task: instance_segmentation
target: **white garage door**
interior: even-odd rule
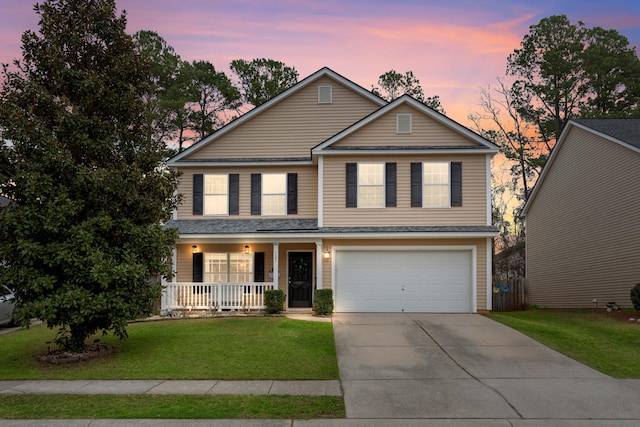
[[[472,284],[471,251],[428,251],[405,250],[401,251],[337,251],[335,256],[336,260],[336,312],[342,312],[471,312]]]

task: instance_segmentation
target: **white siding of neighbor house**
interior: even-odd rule
[[[269,216],[270,219],[281,218],[292,218],[301,219],[317,217],[317,167],[310,165],[299,165],[294,167],[278,166],[215,167],[183,168],[179,180],[178,193],[182,195],[182,200],[179,206],[177,219],[209,219],[213,218],[234,220],[241,219],[257,219],[261,216],[251,215],[251,173],[298,173],[298,214],[279,217]],[[239,215],[233,215],[221,217],[201,216],[193,216],[193,174],[208,174],[206,173],[239,174]]]
[[[323,226],[327,227],[350,226],[393,226],[397,225],[412,226],[487,226],[486,159],[485,155],[462,155],[404,155],[376,156],[368,155],[336,156],[324,156],[324,176],[323,199],[324,203]],[[410,163],[425,161],[462,162],[462,207],[432,208],[411,207]],[[346,208],[346,163],[356,163],[359,162],[397,162],[397,207],[373,208]]]
[[[348,146],[427,146],[476,146],[477,143],[468,139],[432,118],[409,105],[400,105],[358,130],[344,139],[332,145],[335,147]],[[412,132],[397,134],[396,129],[396,114],[412,114]]]
[[[270,158],[287,158],[310,157],[310,149],[381,107],[330,78],[325,76],[310,84],[294,94],[259,114],[203,148],[191,154],[187,159]],[[332,86],[333,95],[331,104],[318,104],[318,86]]]
[[[544,307],[565,308],[594,307],[592,300],[597,299],[599,308],[604,308],[607,302],[615,302],[624,307],[631,307],[630,290],[640,279],[640,154],[574,126],[562,144],[527,212],[527,272],[529,287],[529,303]]]

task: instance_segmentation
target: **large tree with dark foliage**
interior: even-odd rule
[[[0,93],[0,128],[6,142],[1,149],[0,193],[10,199],[10,205],[0,210],[0,282],[15,289],[16,317],[25,327],[31,318],[41,319],[51,328],[59,328],[56,341],[64,350],[81,351],[88,336],[101,331],[125,338],[127,320],[149,313],[160,294],[159,286],[150,284],[153,277],[171,275],[170,256],[176,234],[160,226],[176,205],[176,175],[160,165],[165,148],[162,142],[150,137],[144,96],[150,92],[150,63],[136,52],[131,37],[125,33],[126,14],[117,14],[115,0],[46,0],[33,8],[39,17],[39,32],[27,31],[22,35],[22,59],[3,69],[3,87]]]
[[[258,106],[266,102],[277,95],[281,92],[296,84],[298,80],[298,71],[293,67],[287,66],[282,62],[271,59],[261,58],[257,58],[250,61],[239,59],[234,60],[229,64],[232,71],[237,77],[243,103]]]

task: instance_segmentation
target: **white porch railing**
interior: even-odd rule
[[[211,311],[232,310],[258,310],[264,308],[264,291],[273,289],[273,283],[203,283],[199,282],[187,283],[182,282],[178,283],[165,283],[165,288],[162,295],[161,310],[165,311],[172,310],[207,310]]]

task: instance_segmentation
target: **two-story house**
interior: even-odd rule
[[[162,308],[229,309],[260,306],[263,289],[281,288],[287,296],[285,309],[312,308],[313,289],[332,288],[337,312],[475,312],[491,309],[491,240],[498,232],[491,224],[490,159],[498,150],[496,146],[461,125],[406,95],[390,103],[325,67],[264,104],[252,110],[171,159],[167,164],[182,172],[178,191],[184,199],[167,226],[179,229],[179,239],[172,256],[176,275],[167,288]]]

